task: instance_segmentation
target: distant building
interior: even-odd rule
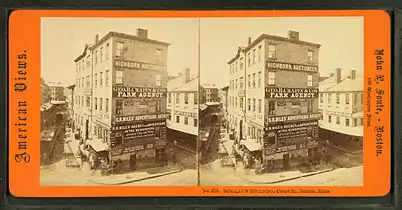
[[[192,77],[190,75],[190,69],[184,69],[182,73],[178,76],[168,82],[168,93],[167,110],[170,114],[169,120],[167,121],[169,130],[167,131],[173,134],[168,136],[174,136],[177,138],[184,139],[192,142],[180,142],[182,143],[195,148],[196,144],[196,137],[198,134],[198,107],[199,101],[198,96],[198,76]],[[187,134],[191,136],[188,136],[182,134]]]
[[[224,123],[227,130],[228,128],[228,122],[227,124],[228,116],[228,94],[229,86],[226,86],[221,89],[222,93],[220,99],[221,99],[222,109],[224,116]]]
[[[48,86],[43,78],[41,78],[40,81],[40,89],[41,93],[40,98],[40,104],[42,105],[46,103],[49,103],[50,101],[50,87]]]
[[[65,101],[64,91],[64,87],[61,83],[57,82],[50,82],[46,85],[48,85],[50,89],[50,100],[53,101]]]
[[[319,122],[320,132],[320,138],[330,140],[332,144],[336,144],[355,147],[355,148],[362,147],[363,129],[363,123],[364,95],[363,91],[364,87],[364,78],[362,74],[357,74],[356,70],[345,71],[343,76],[341,69],[337,69],[331,73],[330,77],[319,83],[319,109],[322,114],[321,119]],[[350,145],[351,141],[354,145]]]
[[[202,102],[203,104],[207,102],[218,102],[220,101],[219,96],[219,91],[218,86],[217,88],[215,84],[203,84],[202,87]]]

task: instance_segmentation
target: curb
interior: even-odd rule
[[[245,181],[256,184],[272,184],[279,183],[287,181],[289,181],[301,178],[312,176],[328,172],[333,171],[336,169],[334,168],[330,168],[332,169],[321,170],[323,171],[314,172],[307,174],[284,179],[273,181],[265,181],[267,182],[259,181],[254,181],[244,178],[240,176],[237,176],[240,178]]]
[[[135,179],[127,181],[124,181],[112,183],[96,182],[98,181],[88,180],[88,181],[96,184],[105,185],[111,185],[109,186],[117,185],[121,185],[130,183],[137,182],[150,179],[156,178],[172,174],[181,172],[182,170],[183,172],[183,168],[180,167],[178,170],[173,170],[175,171],[168,172],[161,174],[154,175],[145,177],[143,178]]]
[[[178,147],[182,149],[187,151],[188,152],[192,153],[196,153],[196,151],[190,149],[180,145],[176,145],[176,147]]]

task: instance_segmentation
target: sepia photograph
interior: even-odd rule
[[[200,23],[200,66],[199,155],[199,183],[203,186],[261,186],[265,185],[286,186],[363,186],[363,90],[364,86],[363,17],[293,17],[284,18],[201,18]]]
[[[172,18],[168,19],[156,18],[41,18],[41,90],[40,186],[78,186],[101,185],[144,186],[196,186],[198,182],[197,151],[199,93],[198,62],[199,20],[194,18]]]

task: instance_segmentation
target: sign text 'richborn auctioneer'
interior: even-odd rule
[[[162,65],[152,64],[140,62],[133,61],[115,60],[114,63],[114,67],[118,68],[137,69],[148,70],[152,70],[163,71],[167,69],[166,66]]]
[[[299,64],[284,63],[278,62],[267,62],[267,68],[270,69],[284,70],[293,71],[313,72],[318,72],[318,66],[305,65]]]
[[[295,144],[281,147],[271,148],[265,150],[265,155],[270,155],[278,153],[287,152],[288,152],[301,149],[310,148],[316,147],[318,145],[318,141],[307,141],[309,142],[304,142],[299,144]]]
[[[265,98],[270,99],[301,99],[318,98],[318,89],[304,88],[284,88],[266,87],[265,90]]]
[[[299,121],[317,119],[317,120],[321,118],[321,114],[319,113],[315,113],[313,114],[308,114],[296,115],[278,116],[268,117],[268,123],[289,122],[287,121]]]
[[[120,98],[165,98],[166,96],[167,89],[165,88],[160,88],[140,87],[136,87],[118,86],[114,86],[113,89],[113,97]]]
[[[162,113],[158,114],[152,114],[140,115],[122,116],[116,116],[115,119],[115,123],[130,122],[144,121],[151,120],[167,119],[169,116],[169,114],[165,113]]]

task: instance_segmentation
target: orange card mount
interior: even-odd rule
[[[106,197],[153,196],[274,196],[331,197],[384,196],[390,191],[391,151],[390,128],[390,17],[386,12],[373,10],[259,11],[137,11],[18,10],[11,13],[9,27],[9,190],[15,197]]]

